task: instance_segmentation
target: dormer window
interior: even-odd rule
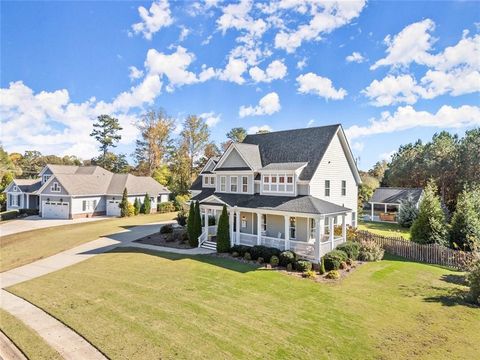
[[[18,188],[15,184],[13,187],[13,192],[18,192]]]
[[[279,193],[294,193],[294,179],[293,175],[289,174],[270,174],[262,176],[262,184],[263,192],[270,193],[268,192]]]
[[[54,192],[59,192],[61,191],[61,187],[59,186],[58,182],[54,182],[52,186],[51,187],[51,191]]]
[[[43,183],[46,183],[50,177],[50,175],[43,175]]]

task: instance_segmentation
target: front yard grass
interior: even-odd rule
[[[377,222],[367,221],[359,221],[358,228],[360,230],[365,230],[377,234],[385,236],[389,236],[398,237],[400,236],[410,241],[410,229],[402,227],[396,223]]]
[[[0,310],[0,327],[3,333],[30,359],[39,359],[58,360],[63,359],[61,355],[47,344],[35,331],[13,316],[9,313],[1,309]]]
[[[392,257],[380,262],[362,265],[342,281],[321,284],[223,258],[207,256],[187,256],[123,248],[93,258],[60,271],[12,287],[8,290],[32,302],[73,328],[112,359],[190,358],[228,359],[240,358],[265,359],[392,359],[411,358],[434,359],[474,359],[480,356],[480,309],[461,302],[456,296],[467,288],[460,284],[461,274],[439,267],[405,261]]]
[[[32,262],[58,253],[106,235],[125,230],[125,226],[133,226],[142,225],[147,223],[173,219],[177,213],[168,213],[166,214],[158,214],[140,215],[128,218],[115,218],[90,222],[39,229],[1,237],[0,246],[0,272],[24,265]]]

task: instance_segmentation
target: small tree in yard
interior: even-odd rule
[[[469,275],[468,273],[467,277],[468,284],[470,288],[470,297],[473,302],[480,305],[480,260],[477,260],[473,265],[470,270]]]
[[[230,247],[230,235],[229,218],[227,210],[226,205],[224,205],[218,222],[217,233],[217,252],[221,253],[229,251]]]
[[[401,202],[400,209],[398,215],[398,222],[401,226],[406,228],[410,228],[418,215],[418,210],[415,201],[410,195],[407,199]]]
[[[129,216],[129,210],[128,193],[126,187],[123,192],[122,199],[119,205],[120,209],[121,217],[125,217]]]
[[[451,223],[451,229],[449,235],[450,244],[452,248],[459,248],[465,251],[475,251],[480,250],[480,186],[476,186],[470,189],[465,188],[458,197],[456,209],[453,215]]]
[[[138,215],[140,211],[141,207],[141,204],[138,198],[135,198],[134,205],[134,215]]]
[[[410,230],[412,241],[423,244],[434,244],[447,245],[447,231],[445,215],[442,208],[439,196],[437,194],[437,188],[434,182],[430,181],[426,186],[422,200],[419,207],[419,213]]]
[[[190,202],[190,206],[189,213],[187,223],[187,230],[189,241],[189,243],[192,247],[195,246],[194,239],[194,235],[195,235],[194,231],[195,213],[195,203],[196,202],[192,201]]]
[[[202,226],[199,202],[197,201],[195,205],[194,220],[194,228],[193,233],[194,239],[193,237],[192,242],[193,246],[198,246],[198,237],[201,235],[202,231]]]
[[[148,193],[146,193],[144,199],[141,209],[141,213],[146,214],[150,214],[151,210],[151,201]]]

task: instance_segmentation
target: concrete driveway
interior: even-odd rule
[[[107,219],[112,217],[104,217],[82,218],[69,220],[61,219],[44,219],[38,216],[30,216],[28,217],[9,221],[5,223],[0,223],[0,235],[2,236],[43,228],[50,227],[87,222],[102,220]]]

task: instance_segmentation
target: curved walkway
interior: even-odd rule
[[[160,251],[180,252],[178,249],[151,246],[135,243],[133,241],[158,231],[161,224],[172,223],[167,221],[133,227],[127,230],[83,244],[74,248],[35,262],[4,272],[0,274],[0,307],[12,314],[37,332],[43,339],[66,359],[107,359],[99,351],[82,337],[66,326],[33,304],[2,289],[58,270],[59,270],[110,250],[118,246],[128,246]],[[181,249],[181,253],[197,254],[212,252],[205,249]]]

